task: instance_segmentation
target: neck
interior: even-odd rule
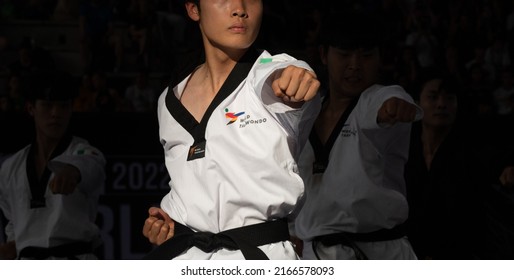
[[[59,139],[56,139],[43,136],[39,133],[36,137],[37,153],[37,157],[41,158],[39,159],[44,159],[45,162],[48,161],[51,155],[57,146],[59,142]]]
[[[246,50],[240,50],[229,52],[224,51],[217,48],[212,47],[210,48],[206,48],[206,58],[205,62],[200,69],[204,79],[210,83],[214,93],[218,92],[221,87],[227,78],[234,67],[241,58],[246,52]]]
[[[423,123],[423,128],[421,137],[425,153],[435,154],[435,153],[441,144],[451,131],[452,126],[445,127],[441,127],[437,128],[424,124]]]
[[[354,99],[354,98],[346,96],[342,96],[329,93],[329,98],[324,107],[324,110],[331,112],[344,112],[348,107]]]

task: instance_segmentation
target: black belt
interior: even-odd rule
[[[93,253],[93,248],[92,243],[88,242],[76,242],[48,248],[39,247],[35,247],[31,246],[23,248],[20,252],[18,256],[19,260],[23,258],[28,259],[42,260],[47,259],[51,257],[73,259],[78,259],[77,257],[78,255],[87,254]]]
[[[174,236],[163,243],[148,254],[143,259],[151,260],[162,259],[173,259],[191,247],[196,247],[207,253],[223,248],[231,250],[241,250],[246,260],[267,260],[268,258],[264,252],[257,247],[259,246],[289,240],[288,222],[284,219],[271,221],[224,231],[218,233],[204,232],[194,232],[189,228],[179,223],[175,223]]]
[[[319,236],[315,237],[312,242],[312,247],[315,254],[318,259],[321,259],[317,253],[316,247],[318,242],[326,246],[340,245],[352,248],[354,250],[357,259],[365,260],[369,258],[365,254],[354,242],[373,242],[386,241],[398,239],[403,238],[406,234],[406,230],[404,224],[395,227],[391,229],[381,229],[377,231],[366,233],[358,233],[342,232]]]

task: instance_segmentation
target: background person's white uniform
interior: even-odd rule
[[[324,173],[313,174],[313,164],[315,160],[314,150],[310,142],[305,146],[299,162],[300,172],[305,182],[306,191],[305,202],[295,221],[296,235],[304,241],[303,259],[316,259],[312,249],[312,239],[318,236],[341,232],[363,233],[392,228],[403,223],[408,218],[408,206],[406,198],[403,168],[408,156],[411,123],[398,123],[390,127],[382,127],[377,124],[377,113],[383,102],[392,97],[397,97],[413,103],[412,99],[400,86],[387,86],[373,85],[362,93],[354,109],[348,117],[329,154],[329,162]],[[381,242],[356,243],[370,259],[408,259],[415,256],[406,239]],[[355,259],[354,250],[340,245],[325,247],[319,242],[317,251],[321,259]],[[416,116],[417,121],[423,116],[419,109]]]
[[[95,223],[97,209],[98,197],[103,189],[105,177],[105,159],[101,152],[94,148],[85,140],[78,137],[73,137],[70,144],[64,152],[49,161],[48,168],[52,172],[62,164],[69,164],[75,166],[81,172],[81,181],[74,192],[68,195],[53,194],[48,186],[44,195],[47,206],[39,208],[30,208],[31,193],[29,179],[27,175],[27,158],[31,145],[22,149],[3,162],[0,171],[0,207],[6,217],[9,221],[6,227],[7,241],[15,241],[18,255],[23,248],[30,246],[48,248],[79,241],[89,242],[94,241],[99,242],[99,230]],[[87,259],[96,257],[86,254],[77,257]],[[54,177],[52,173],[49,181]]]
[[[161,142],[164,148],[166,165],[171,177],[170,185],[171,190],[162,200],[161,207],[174,220],[196,231],[218,232],[288,216],[295,209],[297,202],[304,192],[303,180],[299,176],[296,162],[320,107],[319,98],[305,103],[300,109],[292,109],[275,96],[268,78],[274,71],[292,65],[311,69],[308,65],[285,54],[272,56],[264,50],[253,66],[245,80],[224,100],[215,108],[211,115],[204,115],[208,120],[205,132],[206,146],[205,157],[187,161],[188,152],[194,140],[190,132],[180,125],[165,103],[167,94],[174,94],[179,100],[189,77],[181,82],[171,91],[165,90],[158,100],[158,112]],[[176,259],[243,259],[241,252],[222,249],[207,254],[195,247],[193,247]],[[271,259],[297,259],[296,255],[290,242],[286,241],[258,247]],[[236,121],[231,124],[225,113],[233,113],[239,115]],[[186,116],[196,123],[192,116]]]

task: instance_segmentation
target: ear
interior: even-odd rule
[[[195,4],[189,1],[185,3],[185,7],[188,15],[191,19],[195,21],[199,21],[200,19],[199,11],[199,7]]]
[[[26,112],[32,117],[34,116],[34,112],[35,102],[34,103],[32,102],[26,102],[25,105]]]

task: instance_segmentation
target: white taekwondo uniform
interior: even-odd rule
[[[27,146],[4,161],[0,170],[0,205],[1,209],[9,221],[6,227],[7,241],[15,241],[18,255],[23,248],[30,247],[36,247],[49,248],[75,242],[99,242],[99,229],[95,224],[98,196],[103,190],[105,175],[105,158],[99,150],[93,147],[85,140],[78,137],[70,137],[63,147],[64,151],[49,161],[47,166],[51,173],[48,182],[40,182],[45,189],[43,198],[45,206],[31,208],[31,184],[37,183],[37,178],[31,178],[29,169],[31,164],[27,161],[32,145]],[[81,180],[74,193],[67,195],[53,194],[47,183],[54,177],[53,172],[63,164],[69,164],[74,166],[81,172]],[[89,254],[85,254],[76,257],[87,259],[95,257]]]
[[[353,110],[349,115],[341,130],[337,132],[336,139],[328,155],[328,164],[324,172],[313,174],[313,166],[316,156],[311,140],[305,147],[299,161],[300,173],[305,182],[306,191],[304,204],[295,221],[295,234],[304,241],[303,259],[316,259],[311,242],[315,237],[339,232],[366,233],[384,229],[390,229],[405,222],[408,216],[408,209],[403,172],[408,155],[411,123],[398,123],[392,126],[382,127],[377,123],[377,113],[383,102],[392,97],[397,97],[412,103],[412,99],[400,86],[390,86],[372,85],[361,94]],[[408,241],[403,239],[380,242],[356,242],[369,259],[409,259],[415,257]],[[318,243],[317,251],[321,259],[350,259],[355,258],[353,250],[344,246],[325,246]],[[418,107],[416,121],[422,117],[422,110]]]
[[[231,93],[217,104],[215,98],[212,113],[206,113],[202,122],[207,121],[205,128],[197,137],[204,137],[206,144],[203,157],[187,161],[189,151],[195,140],[192,134],[193,127],[198,123],[181,104],[179,100],[190,75],[171,90],[164,90],[158,101],[158,116],[160,128],[160,138],[165,154],[165,163],[171,178],[169,184],[172,190],[162,199],[161,207],[171,218],[195,231],[218,233],[226,230],[286,217],[294,211],[297,203],[304,191],[303,182],[298,172],[297,160],[320,108],[320,98],[307,102],[300,108],[294,109],[286,105],[274,95],[268,77],[277,70],[292,65],[312,69],[305,63],[285,54],[272,56],[264,50],[252,66],[248,75]],[[221,249],[207,254],[193,246],[175,259],[243,259],[242,251]],[[258,246],[270,259],[297,259],[290,241]],[[187,128],[183,124],[193,124]]]

